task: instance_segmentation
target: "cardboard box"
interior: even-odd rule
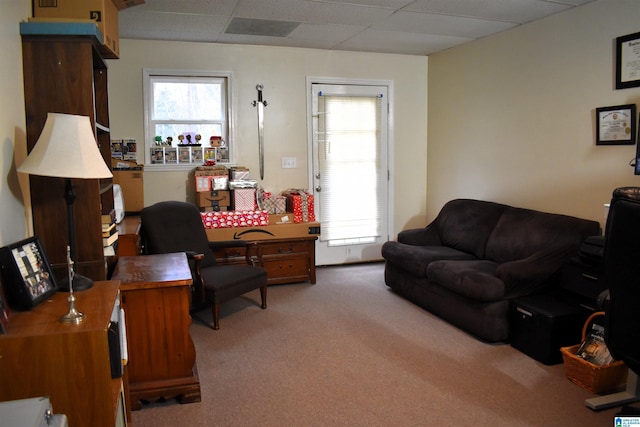
[[[202,212],[225,212],[228,210],[228,206],[221,206],[217,205],[219,206],[210,206],[202,208],[201,209]]]
[[[208,192],[201,192],[197,193],[197,202],[198,206],[202,208],[209,207],[226,207],[230,206],[231,202],[230,197],[230,192],[226,190],[213,190]],[[219,211],[223,209],[217,209]]]
[[[212,241],[235,240],[270,240],[311,236],[318,236],[320,233],[320,222],[278,224],[272,223],[271,220],[268,226],[220,228],[214,229],[206,229],[208,239]],[[274,217],[270,214],[270,218]],[[279,217],[282,215],[275,215]]]
[[[141,167],[132,170],[122,169],[113,169],[113,184],[119,184],[122,190],[122,194],[124,199],[124,204],[125,212],[130,213],[138,213],[143,209],[144,205],[143,171]]]
[[[113,0],[114,3],[119,10],[121,10],[132,7],[138,5],[144,4],[146,2],[143,0]]]
[[[119,32],[118,9],[113,0],[33,0],[33,18],[40,18],[62,20],[66,19],[75,20],[84,20],[89,19],[95,21],[103,35],[103,48],[101,51],[104,57],[110,59],[119,59]]]

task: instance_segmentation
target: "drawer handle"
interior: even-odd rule
[[[585,278],[597,281],[599,280],[599,278],[595,276],[584,273],[580,274]]]
[[[515,309],[525,317],[532,317],[533,315],[533,313],[526,310],[520,307],[518,307]]]
[[[294,252],[293,248],[290,247],[288,250],[286,250],[280,247],[279,249],[278,247],[278,253],[281,254],[289,254]]]

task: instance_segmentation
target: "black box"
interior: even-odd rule
[[[514,299],[510,306],[510,345],[540,362],[549,365],[561,363],[562,359],[560,348],[580,343],[582,339],[582,329],[585,319],[585,315],[579,308],[559,300],[551,295],[533,295]]]

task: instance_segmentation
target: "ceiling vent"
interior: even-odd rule
[[[233,18],[227,27],[225,31],[226,34],[236,34],[257,36],[286,37],[296,28],[300,25],[300,22],[281,21],[260,19],[238,18]]]

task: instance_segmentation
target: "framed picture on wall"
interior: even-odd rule
[[[636,87],[640,87],[640,32],[623,36],[616,38],[616,89],[620,89]]]
[[[624,105],[596,108],[596,145],[634,145],[636,141],[636,104],[628,104]]]
[[[0,248],[0,265],[2,273],[2,281],[9,306],[21,310],[29,310],[39,303],[47,299],[57,291],[57,286],[43,247],[37,237],[31,237],[4,247]]]

